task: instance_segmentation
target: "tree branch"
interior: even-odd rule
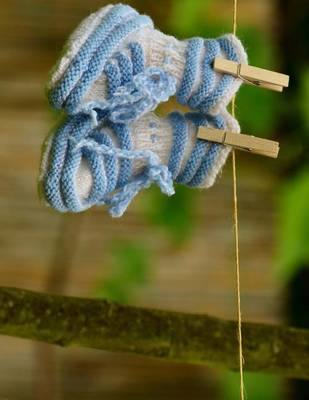
[[[0,288],[0,334],[41,341],[62,346],[80,346],[116,352],[123,352],[187,363],[213,365],[222,365],[235,371],[238,367],[236,329],[235,322],[223,320],[204,315],[188,314],[124,306],[102,300],[77,298],[43,294],[12,288]],[[309,379],[309,331],[292,328],[251,323],[243,323],[245,370],[255,371],[280,374],[285,376]]]

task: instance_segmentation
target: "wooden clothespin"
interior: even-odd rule
[[[209,141],[231,146],[237,149],[273,158],[277,158],[279,151],[279,143],[271,140],[260,138],[244,134],[230,132],[218,129],[211,128],[205,127],[200,127],[198,133],[197,138],[207,140]]]
[[[230,74],[242,80],[246,83],[257,86],[267,89],[279,92],[282,92],[285,87],[288,87],[289,83],[289,76],[284,74],[279,73],[256,67],[245,64],[239,64],[236,62],[216,57],[214,61],[214,70],[221,73],[225,73]]]

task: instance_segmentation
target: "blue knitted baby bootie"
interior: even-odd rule
[[[105,7],[86,19],[71,36],[65,48],[64,54],[54,70],[49,86],[49,99],[52,106],[59,109],[63,108],[71,115],[82,111],[94,115],[97,109],[105,110],[112,122],[130,122],[155,109],[160,102],[165,101],[171,96],[176,95],[179,102],[190,107],[194,111],[213,114],[221,112],[228,104],[241,84],[241,80],[231,76],[215,72],[213,68],[214,57],[220,57],[247,64],[247,56],[239,40],[233,35],[226,35],[216,39],[196,38],[184,41],[180,41],[171,36],[167,36],[154,28],[152,20],[147,16],[140,15],[132,7],[119,4]]]
[[[154,183],[158,185],[163,193],[170,195],[174,194],[173,181],[192,187],[208,187],[213,184],[230,151],[229,147],[204,141],[196,138],[198,127],[202,125],[223,129],[232,127],[234,131],[239,129],[237,122],[227,113],[222,116],[210,116],[194,113],[183,114],[178,112],[173,112],[166,118],[161,119],[150,113],[129,126],[125,124],[108,121],[98,112],[98,125],[94,127],[90,116],[82,113],[68,118],[47,141],[42,159],[41,174],[41,184],[46,201],[59,212],[79,212],[96,205],[107,205],[110,215],[117,217],[122,215],[138,192]]]
[[[80,28],[82,32],[77,31],[73,36],[73,41],[68,46],[67,54],[61,60],[49,86],[49,99],[52,106],[59,109],[63,108],[70,114],[75,114],[81,111],[92,113],[98,109],[107,111],[106,117],[115,122],[129,122],[154,109],[160,102],[165,101],[176,92],[176,79],[164,69],[156,67],[145,68],[145,55],[141,45],[128,39],[135,33],[148,27],[153,28],[152,20],[148,17],[139,15],[132,7],[121,5],[109,6],[104,8],[83,23]],[[96,83],[103,74],[105,83],[102,93],[92,93]],[[87,29],[85,33],[85,25],[87,25]],[[66,62],[70,57],[70,63]]]

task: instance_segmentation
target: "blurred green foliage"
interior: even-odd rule
[[[299,105],[300,105],[301,112],[304,125],[304,132],[306,135],[307,140],[309,141],[309,65],[308,67],[304,72],[302,76],[302,81]]]
[[[132,298],[137,288],[146,283],[149,270],[149,265],[150,255],[144,245],[138,242],[128,241],[117,241],[112,243],[111,249],[112,269],[110,276],[106,277],[96,290],[96,296],[119,302],[120,303],[128,303]]]
[[[180,2],[176,0],[172,0],[172,5],[171,14],[169,20],[169,24],[167,28],[170,32],[169,33],[177,35],[177,37],[181,38],[185,38],[195,36],[201,36],[199,30],[203,28],[206,24],[203,20],[203,15],[208,12],[208,7],[212,4],[212,0],[183,0]]]
[[[309,193],[309,168],[305,168],[304,170],[283,185],[280,195],[280,218],[278,239],[279,253],[279,264],[281,276],[286,280],[291,278],[299,266],[309,264],[309,209],[308,205]]]
[[[167,197],[160,192],[158,188],[152,188],[149,192],[147,196],[144,196],[144,214],[147,220],[154,226],[165,230],[173,246],[182,246],[190,236],[195,225],[196,221],[193,214],[193,209],[194,197],[192,194],[192,190],[183,186],[176,186],[176,194],[171,197]]]
[[[278,377],[270,375],[266,375],[258,373],[245,373],[245,392],[251,395],[247,397],[251,400],[276,400],[282,399],[282,380]],[[221,387],[221,394],[220,398],[223,400],[234,400],[239,398],[239,393],[240,389],[239,382],[239,373],[227,372],[222,375],[220,389]]]

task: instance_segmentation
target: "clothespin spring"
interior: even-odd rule
[[[241,74],[242,64],[238,64],[237,67],[237,78],[241,80],[245,83],[254,86],[261,87],[262,85],[262,83],[260,81],[256,80],[251,80],[244,78]]]

